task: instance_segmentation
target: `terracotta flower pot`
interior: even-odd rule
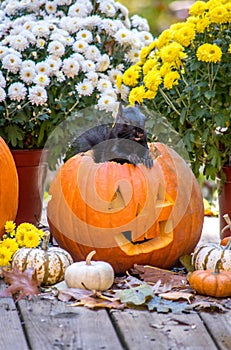
[[[227,222],[224,220],[223,215],[228,214],[231,219],[231,165],[223,166],[223,170],[226,176],[226,181],[222,187],[222,190],[220,195],[219,196],[219,209],[220,227],[221,237],[219,238],[223,239],[224,237],[231,236],[231,231],[228,229],[222,232],[222,230],[226,225],[227,227]]]
[[[18,173],[19,183],[19,200],[17,216],[15,221],[17,225],[23,222],[28,222],[38,226],[41,218],[43,201],[44,185],[46,177],[47,169],[47,161],[48,151],[41,149],[34,149],[28,150],[12,150],[12,154],[15,162]]]

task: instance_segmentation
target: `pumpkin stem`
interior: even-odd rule
[[[92,258],[96,253],[95,249],[94,251],[92,251],[87,255],[86,260],[86,265],[91,265],[91,260]]]
[[[48,250],[49,243],[50,239],[50,233],[49,231],[45,231],[44,233],[41,249],[44,250]]]

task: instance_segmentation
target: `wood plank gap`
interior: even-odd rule
[[[125,337],[120,328],[118,323],[115,318],[114,316],[113,318],[113,312],[112,312],[109,310],[107,310],[108,315],[113,327],[115,330],[122,347],[125,350],[129,350],[129,348],[126,342]],[[123,312],[122,310],[121,312]]]

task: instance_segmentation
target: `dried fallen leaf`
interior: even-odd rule
[[[34,269],[28,269],[23,272],[21,272],[18,268],[14,267],[12,270],[8,271],[3,271],[3,274],[5,283],[11,285],[1,292],[0,293],[0,297],[16,296],[16,300],[18,301],[25,297],[27,295],[30,300],[34,295],[39,294],[39,288],[38,290],[39,283],[36,276]]]
[[[184,287],[187,283],[186,275],[181,274],[167,270],[151,266],[135,265],[134,268],[133,272],[138,273],[141,279],[147,283],[154,284],[161,279],[162,285],[167,285],[172,287],[170,288],[180,288]]]
[[[187,300],[190,305],[191,303],[191,299],[195,298],[194,297],[194,294],[190,293],[183,292],[179,292],[175,291],[177,292],[174,292],[162,293],[158,295],[163,298],[168,300],[172,300],[174,301],[182,299]]]
[[[144,305],[148,299],[153,298],[153,292],[152,288],[148,285],[147,284],[143,284],[139,286],[134,288],[129,288],[125,290],[120,291],[117,295],[121,302],[127,304],[139,305]]]

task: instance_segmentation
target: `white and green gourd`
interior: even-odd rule
[[[65,273],[67,267],[73,263],[73,259],[69,253],[63,249],[58,247],[49,247],[50,233],[49,231],[45,231],[43,240],[41,248],[27,248],[23,247],[16,251],[12,259],[12,268],[16,267],[22,272],[30,268],[34,268],[37,279],[40,285],[52,285],[59,282],[63,281]]]

